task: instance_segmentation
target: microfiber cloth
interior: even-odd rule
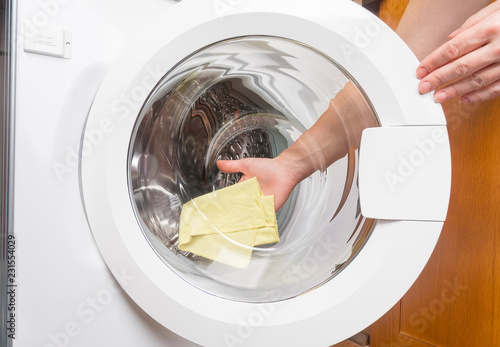
[[[274,209],[274,196],[264,196],[259,186],[257,178],[253,178],[198,197],[184,204],[181,213],[179,231],[179,249],[216,261],[239,268],[247,268],[251,257],[253,246],[279,242],[279,238],[276,217]]]

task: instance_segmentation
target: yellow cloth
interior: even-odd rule
[[[246,268],[249,263],[253,246],[279,242],[276,218],[274,207],[274,196],[263,196],[256,178],[253,178],[215,191],[196,198],[184,204],[181,213],[179,231],[179,249],[191,252],[197,255],[229,265],[240,268]]]

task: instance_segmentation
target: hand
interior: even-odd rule
[[[434,51],[422,61],[417,70],[417,77],[421,80],[419,84],[419,91],[424,94],[440,88],[435,94],[435,101],[442,102],[460,96],[459,102],[464,103],[485,101],[500,96],[500,0],[484,8],[470,18],[457,30],[450,35],[450,40]],[[441,87],[448,82],[452,82],[444,87]]]
[[[274,195],[275,201],[275,210],[278,211],[286,201],[297,184],[318,170],[323,171],[332,164],[347,154],[352,145],[355,149],[359,145],[362,129],[377,125],[370,107],[359,90],[354,83],[348,82],[330,103],[328,107],[315,123],[306,131],[290,146],[273,159],[257,158],[250,158],[238,160],[218,160],[217,165],[220,170],[227,173],[243,173],[240,182],[257,176],[263,195]]]
[[[241,172],[243,175],[239,181],[244,181],[253,177],[257,177],[261,189],[264,195],[274,195],[275,211],[279,210],[287,200],[295,186],[301,181],[289,171],[288,166],[283,163],[278,157],[273,159],[261,158],[249,158],[238,160],[221,160],[217,161],[217,165],[220,170],[227,173],[236,173]]]

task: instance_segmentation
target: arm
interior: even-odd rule
[[[376,126],[375,119],[369,106],[360,92],[352,82],[348,82],[342,90],[331,100],[327,109],[315,123],[296,140],[293,144],[274,159],[251,158],[233,161],[223,160],[217,162],[218,167],[221,171],[230,173],[237,172],[243,173],[242,180],[257,177],[262,190],[265,195],[275,195],[275,211],[284,204],[295,186],[303,180],[318,170],[322,171],[339,159],[345,156],[351,147],[358,148],[362,130],[367,127]]]
[[[329,104],[328,108],[313,126],[308,130],[291,146],[274,159],[264,159],[252,158],[234,161],[217,161],[220,170],[226,172],[243,172],[242,181],[257,176],[262,190],[265,195],[275,195],[275,209],[278,210],[283,205],[293,189],[298,183],[318,170],[323,171],[335,161],[345,156],[351,147],[358,148],[361,134],[364,128],[376,125],[371,114],[371,110],[358,90],[352,82],[348,82],[345,86]],[[420,60],[430,52],[448,40],[448,34],[457,29],[462,22],[473,12],[486,5],[486,0],[411,0],[397,31],[415,53]]]
[[[446,42],[447,42],[451,33],[460,27],[465,20],[488,4],[490,0],[410,0],[410,1],[396,30],[399,35],[412,50],[419,60],[421,61],[433,51]]]
[[[308,177],[317,170],[324,171],[332,164],[346,155],[351,147],[358,148],[361,140],[361,133],[365,128],[376,126],[375,119],[368,103],[353,82],[349,81],[330,103],[327,109],[309,130],[304,132],[296,142],[277,157],[288,166],[293,167],[297,178],[297,183]]]

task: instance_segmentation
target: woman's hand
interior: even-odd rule
[[[377,126],[370,107],[361,93],[354,83],[348,82],[335,98],[329,102],[329,106],[314,124],[306,131],[290,146],[273,159],[257,158],[250,158],[238,160],[218,160],[217,165],[222,172],[231,173],[243,173],[240,182],[257,176],[262,192],[266,195],[274,195],[276,212],[280,209],[286,201],[297,184],[318,170],[323,171],[332,164],[347,154],[351,146],[358,148],[362,130],[368,127]]]
[[[461,103],[480,102],[500,96],[500,0],[486,7],[472,16],[457,30],[450,35],[450,40],[423,59],[417,70],[417,77],[421,80],[419,84],[419,91],[424,94],[437,89],[447,83],[453,82],[436,91],[435,100],[440,103],[458,96]]]
[[[241,172],[243,175],[240,181],[244,181],[253,177],[257,177],[261,189],[264,195],[274,195],[275,211],[278,211],[286,201],[294,188],[300,181],[290,170],[290,166],[284,164],[278,157],[273,159],[261,158],[250,158],[238,160],[221,160],[217,161],[217,165],[220,170],[227,173],[236,173]]]

